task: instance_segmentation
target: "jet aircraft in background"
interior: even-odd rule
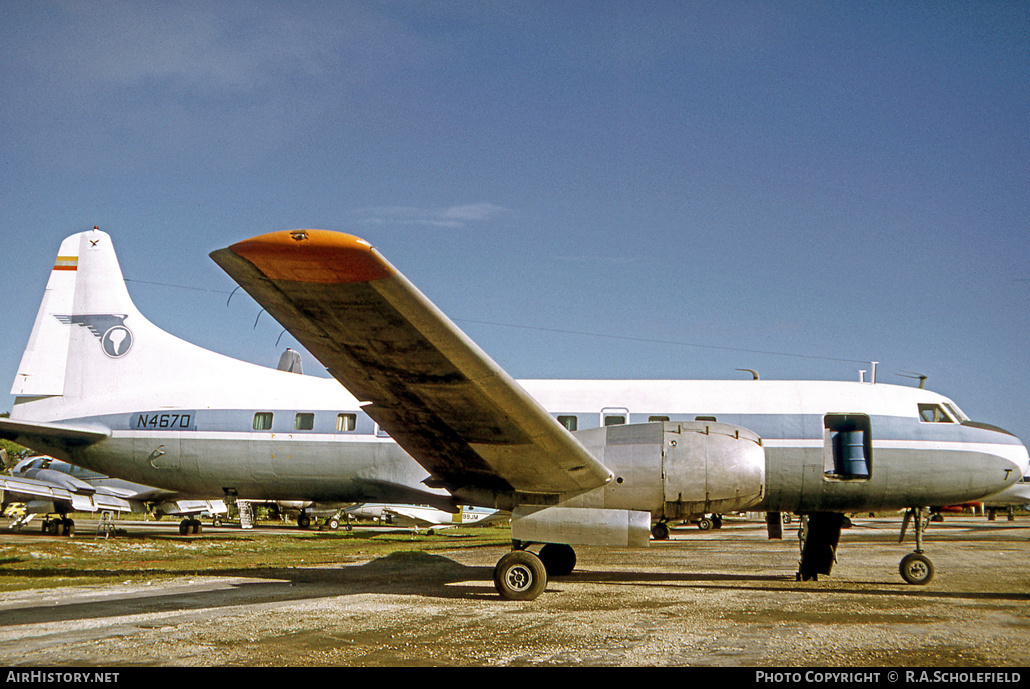
[[[198,499],[282,500],[429,505],[455,513],[461,504],[512,512],[513,549],[495,567],[495,584],[504,597],[528,599],[540,594],[548,577],[574,568],[574,545],[647,545],[652,524],[744,509],[807,514],[809,525],[798,575],[802,580],[829,573],[835,558],[843,512],[911,508],[979,499],[1002,490],[1027,472],[1027,450],[1011,434],[969,421],[952,401],[931,391],[869,383],[763,381],[513,381],[368,244],[348,235],[316,231],[278,232],[214,252],[213,258],[327,367],[336,381],[253,365],[196,347],[157,328],[139,313],[129,298],[108,234],[96,230],[71,236],[61,246],[11,392],[17,397],[10,419],[0,419],[0,436],[94,471]],[[933,574],[917,528],[917,551],[900,565],[906,580],[924,584]]]
[[[3,508],[12,503],[24,503],[24,514],[8,527],[21,528],[37,515],[44,515],[41,525],[44,534],[74,536],[75,523],[70,515],[74,513],[119,512],[149,513],[158,518],[165,516],[181,517],[180,534],[195,534],[201,531],[200,517],[216,518],[227,513],[227,507],[222,500],[195,500],[181,499],[173,492],[133,483],[81,468],[47,456],[30,456],[9,464],[10,476],[0,476],[0,488],[4,490]]]

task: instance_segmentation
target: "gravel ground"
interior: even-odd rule
[[[898,563],[913,545],[896,543],[900,519],[859,519],[843,536],[834,573],[815,582],[795,582],[798,547],[793,530],[785,530],[783,541],[768,541],[763,523],[731,521],[719,531],[675,530],[673,540],[655,543],[648,550],[579,548],[577,569],[570,576],[551,581],[544,595],[532,602],[504,602],[492,588],[492,567],[505,550],[453,550],[445,554],[399,553],[373,560],[319,568],[283,567],[266,578],[193,578],[142,585],[108,585],[0,594],[0,664],[15,666],[579,666],[950,666],[1025,666],[1030,646],[1030,519],[990,522],[982,517],[950,517],[928,531],[926,550],[938,570],[934,581],[923,587],[905,585],[898,574]]]

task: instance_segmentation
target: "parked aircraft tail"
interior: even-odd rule
[[[199,359],[210,366],[229,359],[181,340],[155,326],[140,313],[131,300],[109,235],[96,229],[68,237],[62,242],[11,391],[23,403],[50,401],[40,406],[50,407],[60,399],[62,407],[86,399],[95,400],[126,389],[160,385],[164,381],[197,375]]]

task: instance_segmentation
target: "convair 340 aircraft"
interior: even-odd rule
[[[431,474],[427,485],[444,488],[460,502],[512,511],[513,550],[495,566],[494,583],[504,597],[530,600],[544,591],[548,575],[567,573],[576,564],[572,545],[646,546],[653,524],[709,513],[738,510],[791,511],[808,516],[798,579],[810,579],[831,572],[845,512],[908,508],[916,518],[923,506],[961,502],[995,493],[1022,478],[1029,463],[1026,448],[1008,432],[970,421],[951,400],[925,390],[864,383],[730,381],[514,381],[366,241],[341,233],[302,229],[259,236],[212,253],[212,258],[312,353],[359,400],[364,411]],[[921,519],[915,518],[917,551],[901,561],[902,576],[912,583],[928,583],[934,570],[922,551]],[[542,544],[538,556],[527,548]]]
[[[108,235],[95,230],[70,237],[62,245],[12,391],[17,396],[10,420],[0,419],[0,435],[92,470],[197,497],[428,504],[455,511],[459,504],[511,511],[513,548],[495,567],[495,585],[504,597],[530,600],[545,590],[547,578],[571,571],[576,561],[572,545],[647,546],[652,526],[714,512],[741,510],[798,512],[809,517],[798,579],[831,572],[844,512],[911,508],[981,499],[1019,480],[1030,462],[1021,442],[1004,431],[969,421],[950,400],[926,390],[866,383],[742,381],[513,381],[368,243],[346,234],[306,230],[260,236],[212,253],[211,257],[325,365],[335,380],[273,370],[224,357],[177,339],[148,322],[131,303]],[[902,560],[902,575],[916,584],[929,581],[933,568],[922,553],[921,519],[915,519],[917,552]]]

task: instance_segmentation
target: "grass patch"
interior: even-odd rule
[[[35,534],[16,534],[5,537],[0,545],[0,591],[78,586],[117,582],[137,583],[183,576],[243,576],[296,567],[314,567],[374,559],[398,552],[437,552],[463,548],[510,546],[510,529],[506,526],[458,527],[444,530],[432,535],[423,533],[372,531],[298,531],[294,533],[263,533],[260,529],[186,537],[175,534],[133,533],[130,526],[125,534],[107,539],[95,539],[92,535],[80,534],[72,538],[42,537]]]

